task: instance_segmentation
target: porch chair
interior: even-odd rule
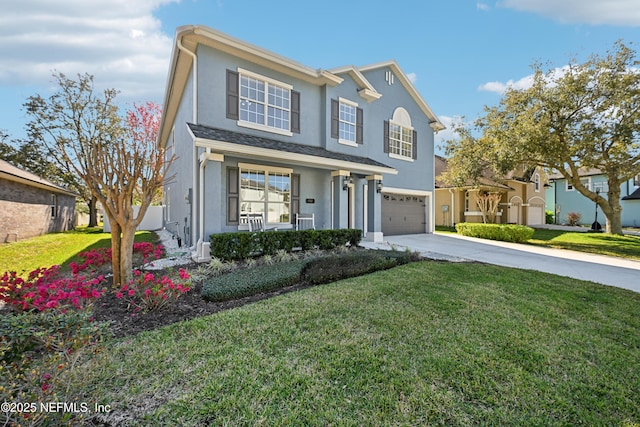
[[[265,227],[264,216],[261,212],[260,214],[254,214],[248,217],[247,222],[248,220],[249,230],[250,232],[257,231],[262,232],[272,230],[277,231],[277,227],[267,228]]]
[[[315,218],[314,220],[315,214],[313,213],[309,214],[301,213],[296,213],[296,229],[299,230],[311,229],[315,230]]]

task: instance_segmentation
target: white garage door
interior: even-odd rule
[[[425,233],[426,223],[426,211],[425,204],[426,200],[425,196],[415,196],[396,194],[384,194],[382,200],[382,232],[386,235],[391,235],[412,234]]]
[[[539,225],[545,223],[545,216],[544,211],[545,205],[540,203],[537,204],[533,203],[528,206],[527,217],[527,225]]]

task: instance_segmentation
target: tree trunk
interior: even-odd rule
[[[88,203],[87,202],[89,213],[89,222],[88,227],[95,227],[98,225],[97,218],[97,200],[95,197],[91,197]]]
[[[111,228],[111,238],[112,260],[113,286],[116,287],[122,284],[123,282],[121,266],[121,260],[122,234],[120,225],[115,221],[115,219],[109,216],[108,220],[109,220]]]
[[[133,247],[136,229],[135,224],[128,223],[125,227],[122,228],[122,235],[120,251],[120,270],[122,283],[129,283],[133,278]]]
[[[620,201],[620,183],[616,182],[609,182],[609,190],[607,195],[609,208],[609,213],[602,209],[606,216],[607,233],[619,235],[623,235],[621,219],[622,207]]]

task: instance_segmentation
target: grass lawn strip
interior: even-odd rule
[[[570,232],[555,230],[536,229],[533,238],[527,242],[529,244],[546,247],[572,250],[603,255],[621,257],[631,259],[640,260],[640,236],[629,235],[621,236],[599,233]]]
[[[95,401],[112,405],[111,421],[131,420],[132,425],[207,425],[265,424],[336,425],[506,424],[517,425],[620,425],[640,422],[640,369],[640,294],[541,273],[475,264],[420,262],[267,300],[241,308],[177,324],[120,341],[80,371],[86,374],[72,380],[80,401]]]

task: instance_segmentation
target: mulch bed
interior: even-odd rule
[[[222,302],[207,302],[201,296],[201,286],[196,285],[188,292],[180,296],[177,302],[171,303],[157,311],[147,312],[135,312],[124,299],[116,299],[113,293],[107,293],[94,302],[93,308],[94,318],[98,321],[110,321],[110,329],[115,337],[121,337],[133,335],[174,323],[203,316],[238,307],[278,295],[309,287],[309,284],[299,284],[270,292],[262,293],[234,300]]]

